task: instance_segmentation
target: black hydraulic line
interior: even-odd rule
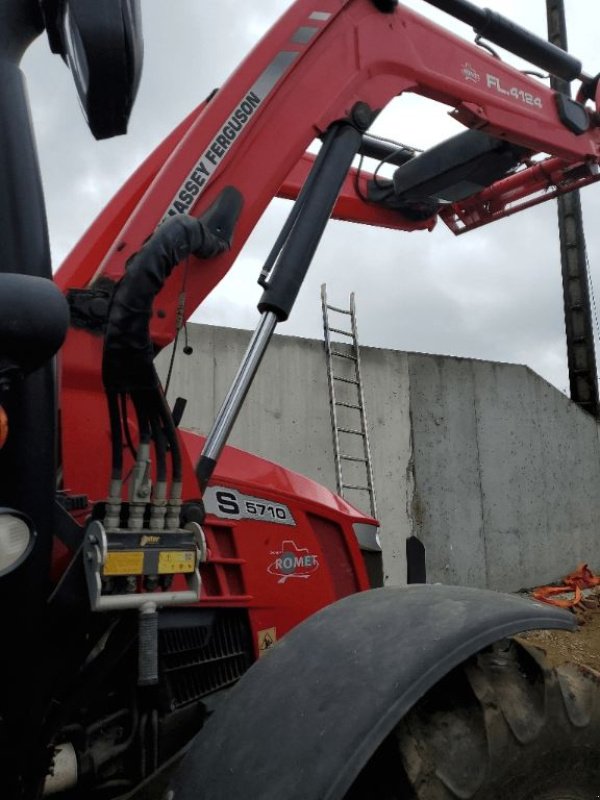
[[[151,435],[150,416],[152,411],[153,395],[156,390],[147,390],[143,391],[137,391],[131,392],[131,397],[134,407],[138,424],[138,432],[140,444],[145,443],[149,443],[151,439]]]
[[[167,478],[166,451],[166,437],[159,417],[154,414],[150,416],[150,425],[152,433],[152,438],[154,442],[156,458],[156,482],[165,482]]]
[[[548,72],[567,81],[571,81],[582,76],[582,63],[563,49],[536,35],[500,14],[489,9],[482,9],[467,0],[424,0],[430,4],[471,26],[477,34]]]
[[[175,425],[160,386],[154,365],[154,349],[149,330],[153,301],[176,266],[192,254],[202,258],[216,257],[230,246],[235,225],[242,207],[242,197],[234,187],[226,187],[208,210],[198,219],[183,215],[172,217],[163,222],[130,262],[112,297],[105,336],[102,369],[103,384],[107,392],[128,393],[132,397],[139,423],[140,442],[150,442],[151,435],[149,418],[153,410],[160,416],[171,453],[174,481],[180,482],[182,474],[182,463]]]
[[[159,406],[159,412],[170,451],[172,463],[172,478],[174,482],[178,482],[182,480],[182,460],[180,447],[176,428],[170,408],[163,392],[159,390],[158,398]]]
[[[366,134],[364,134],[358,151],[360,155],[397,166],[401,166],[414,157],[416,153],[411,149],[377,137]]]
[[[124,435],[126,444],[135,460],[137,459],[137,450],[134,444],[128,420],[127,397],[127,393],[120,393],[120,399],[121,415]]]
[[[107,392],[107,399],[111,436],[112,457],[111,472],[111,480],[122,480],[123,460],[122,427],[122,422],[118,396],[116,392]]]
[[[111,303],[105,336],[102,371],[105,389],[123,392],[152,389],[159,385],[153,365],[155,353],[149,330],[153,301],[176,266],[192,254],[202,258],[212,258],[229,247],[228,232],[221,231],[221,224],[226,225],[231,208],[239,213],[240,195],[235,189],[227,187],[209,210],[199,219],[182,215],[171,217],[158,227],[150,239],[132,259],[123,277],[116,287]],[[219,209],[225,205],[222,215]]]

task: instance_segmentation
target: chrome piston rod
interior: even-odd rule
[[[266,350],[278,321],[275,312],[268,311],[263,313],[232,384],[224,400],[206,440],[196,471],[201,488],[204,489],[231,431]]]

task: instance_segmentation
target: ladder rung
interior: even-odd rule
[[[340,458],[344,460],[355,462],[358,462],[367,463],[367,459],[360,457],[351,456],[343,454],[340,454]]]
[[[334,332],[342,334],[352,338],[353,337],[353,333],[340,329],[332,327],[328,329],[331,331],[329,332]]]
[[[343,314],[348,315],[352,314],[350,310],[342,309],[329,304],[326,305],[327,309]]]
[[[339,427],[337,428],[338,432],[362,436],[364,436],[364,434],[362,430],[343,427]]]
[[[354,361],[356,361],[356,357],[352,355],[343,353],[338,351],[331,350],[331,355],[334,356],[347,359]]]
[[[356,490],[371,492],[370,487],[356,485],[348,484],[342,484],[342,488]]]
[[[356,380],[334,375],[331,377],[335,380],[346,383],[358,385],[358,381]]]
[[[359,410],[361,409],[361,406],[359,405],[343,401],[335,401],[335,405],[348,408]]]

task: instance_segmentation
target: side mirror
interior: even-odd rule
[[[139,0],[40,0],[52,51],[62,56],[72,72],[84,115],[95,138],[102,139],[126,133],[129,118],[137,92],[143,63],[143,40],[141,28],[141,14]]]
[[[66,300],[56,285],[51,280],[35,276],[7,273],[0,273],[0,382],[15,375],[24,375],[37,369],[55,355],[63,342],[69,325],[69,309]]]

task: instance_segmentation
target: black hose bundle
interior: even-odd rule
[[[103,380],[105,388],[110,391],[125,392],[151,390],[159,386],[153,363],[155,354],[149,332],[149,324],[154,300],[175,266],[192,254],[204,258],[214,257],[227,249],[227,242],[217,236],[200,220],[182,215],[170,218],[162,224],[130,262],[124,276],[115,288],[109,312],[104,345],[103,368]]]
[[[240,193],[232,187],[227,187],[200,219],[179,214],[164,221],[129,262],[124,276],[115,287],[109,311],[104,344],[102,371],[103,382],[107,395],[113,447],[112,477],[119,479],[122,472],[123,425],[125,401],[119,405],[118,398],[130,395],[136,411],[141,442],[154,440],[160,479],[165,477],[165,456],[167,445],[171,453],[174,481],[181,481],[181,459],[175,427],[154,366],[155,351],[150,335],[149,326],[154,300],[175,267],[191,255],[205,259],[217,256],[230,247],[234,227],[241,210],[242,200]]]

